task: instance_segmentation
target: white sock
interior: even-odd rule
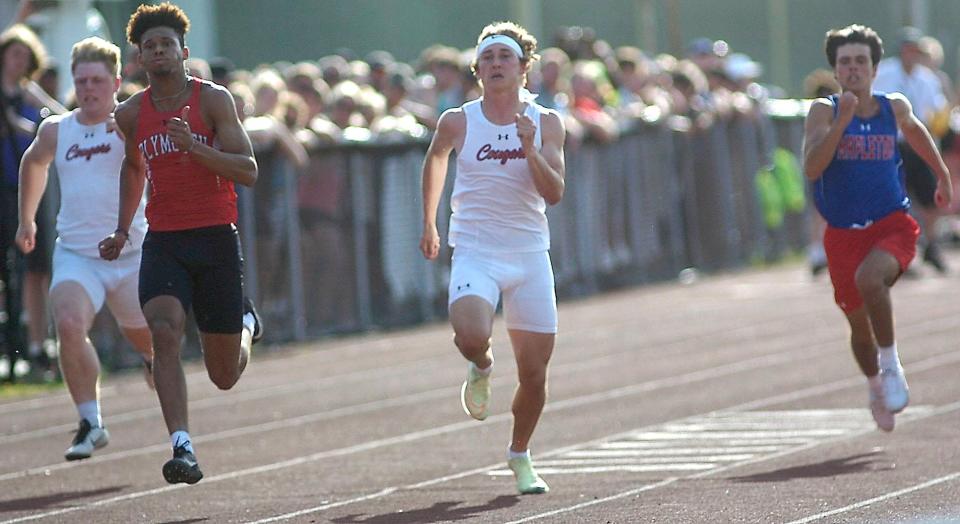
[[[491,364],[485,368],[481,368],[477,367],[475,363],[470,362],[470,366],[481,376],[488,376],[491,374],[493,366],[493,361],[491,358]]]
[[[192,445],[192,441],[187,431],[179,430],[174,432],[170,435],[172,444],[175,449],[178,447],[184,446],[189,452],[193,453],[194,451]]]
[[[901,366],[895,341],[891,346],[885,347],[879,347],[878,352],[879,357],[878,358],[879,365],[881,369],[899,369]]]
[[[508,460],[519,458],[525,458],[530,459],[530,453],[529,449],[522,452],[517,452],[508,447]]]
[[[255,321],[254,317],[252,313],[248,312],[243,315],[242,320],[243,325],[249,332],[252,336],[255,332]]]
[[[91,426],[98,427],[102,427],[102,420],[100,410],[100,404],[98,400],[93,400],[80,403],[76,406],[79,414],[82,419],[85,419],[89,422]]]

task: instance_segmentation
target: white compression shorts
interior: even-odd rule
[[[502,293],[504,318],[507,329],[556,334],[558,326],[557,304],[554,286],[554,276],[548,251],[517,253],[496,253],[456,248],[453,255],[449,289],[448,305],[465,296],[479,296],[496,308]]]
[[[91,301],[96,312],[106,303],[120,327],[134,329],[146,327],[147,325],[140,306],[138,294],[140,257],[139,252],[127,254],[113,261],[85,256],[63,248],[57,243],[53,257],[53,271],[50,287],[51,291],[59,284],[69,281],[76,282],[83,287]]]

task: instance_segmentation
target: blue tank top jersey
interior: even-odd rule
[[[897,124],[890,101],[884,93],[873,93],[879,105],[879,111],[873,117],[864,119],[855,116],[845,130],[833,159],[819,179],[813,182],[814,198],[817,209],[830,225],[837,228],[863,228],[893,212],[908,209],[910,204],[904,188],[901,160],[897,144]],[[838,94],[829,96],[834,105],[834,116],[837,112]]]

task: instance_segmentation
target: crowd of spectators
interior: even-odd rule
[[[330,326],[332,330],[350,330],[350,319],[341,312],[350,309],[350,293],[337,293],[344,283],[339,276],[353,264],[350,253],[321,247],[342,244],[351,209],[343,197],[347,182],[343,156],[322,154],[341,145],[424,143],[444,111],[476,97],[480,91],[470,67],[474,51],[437,44],[423,50],[418,59],[409,64],[382,50],[360,56],[348,49],[312,60],[266,64],[247,70],[236,67],[228,57],[191,58],[186,62],[191,74],[224,85],[235,97],[238,113],[257,150],[280,154],[296,172],[298,209],[305,252],[312,253],[322,271],[312,277],[310,300],[320,300],[312,309],[321,312],[309,323]],[[562,27],[541,45],[540,56],[528,76],[528,89],[538,95],[537,102],[560,112],[567,128],[567,151],[575,151],[581,142],[610,142],[640,126],[661,122],[674,129],[692,132],[709,128],[719,119],[760,117],[768,99],[786,96],[781,88],[761,83],[763,66],[722,40],[700,38],[690,41],[680,55],[653,54],[634,46],[613,47],[588,27]],[[940,69],[944,54],[937,41],[927,36],[922,48],[926,65],[941,77],[950,107],[944,107],[935,130],[945,141],[954,173],[960,173],[960,140],[953,139],[960,126],[960,110],[954,109],[958,98],[948,77]],[[122,69],[121,101],[146,84],[136,61],[136,49],[128,46]],[[822,96],[838,90],[829,70],[811,72],[803,84],[806,97]],[[258,237],[275,239],[283,219],[267,197],[265,225],[272,231]],[[56,68],[48,67],[37,70],[34,79],[52,95],[57,94]],[[257,185],[258,194],[279,195],[282,184],[266,175]],[[258,249],[274,253],[277,248],[266,241]],[[269,316],[271,306],[268,300],[264,308]],[[278,286],[267,283],[262,287],[272,289]]]

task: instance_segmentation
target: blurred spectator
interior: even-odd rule
[[[307,151],[296,139],[293,132],[285,119],[286,107],[280,102],[286,93],[286,85],[278,73],[271,69],[263,69],[255,75],[251,84],[251,92],[253,96],[253,114],[243,121],[244,126],[254,143],[260,147],[277,146],[282,154],[297,168],[304,168],[308,161]],[[304,113],[301,117],[305,123],[308,117]]]
[[[942,70],[944,59],[944,51],[940,41],[931,36],[923,36],[918,40],[919,58],[920,63],[930,69],[938,78],[941,84],[941,89],[947,98],[948,104],[951,107],[957,103],[957,93],[954,89],[953,83],[948,74]]]
[[[803,89],[804,95],[807,99],[828,97],[833,94],[840,93],[841,88],[832,71],[825,69],[816,69],[807,75],[803,82]]]
[[[395,60],[392,54],[386,51],[380,50],[370,52],[366,57],[365,60],[369,68],[369,84],[382,94],[386,88],[388,72],[394,68]]]
[[[571,79],[571,87],[573,100],[571,113],[584,128],[587,136],[599,141],[604,142],[615,140],[620,134],[615,119],[606,111],[608,97],[612,91],[612,87],[607,80],[602,63],[594,61],[579,61],[574,63]]]
[[[460,53],[457,49],[448,46],[436,45],[429,48],[422,54],[425,68],[432,76],[434,80],[434,103],[435,111],[438,116],[448,109],[460,106],[465,100],[465,95],[463,87]]]
[[[619,108],[622,114],[631,118],[643,118],[652,122],[670,111],[670,104],[669,95],[657,85],[651,71],[656,64],[638,48],[630,46],[617,48],[616,53],[618,66],[619,102]]]
[[[335,54],[324,56],[317,62],[321,72],[321,77],[331,89],[341,81],[349,78],[350,67],[348,61],[342,56]]]
[[[873,86],[879,92],[900,92],[910,101],[914,114],[930,129],[936,115],[947,108],[948,101],[940,80],[934,72],[923,64],[924,56],[919,46],[924,34],[914,27],[903,27],[899,33],[899,56],[887,58],[880,61]],[[912,202],[911,212],[915,213],[921,226],[923,250],[923,260],[942,273],[947,271],[946,263],[940,250],[936,233],[936,225],[941,213],[935,205],[934,194],[936,187],[936,177],[923,160],[901,137],[899,144],[905,176],[905,185]]]
[[[38,37],[25,25],[17,24],[0,33],[0,137],[0,160],[3,176],[0,185],[0,210],[4,214],[0,219],[0,278],[4,285],[3,292],[6,316],[3,332],[7,358],[4,368],[12,370],[11,377],[27,372],[29,366],[17,365],[17,359],[26,356],[43,364],[46,356],[42,349],[48,332],[48,321],[46,299],[51,267],[51,256],[48,236],[52,233],[45,202],[37,213],[37,249],[24,258],[14,246],[14,237],[18,224],[18,173],[22,155],[31,142],[40,119],[51,113],[64,113],[66,108],[46,93],[33,79],[46,67],[46,52]],[[21,312],[26,308],[29,331],[28,348],[24,356],[24,342],[21,331]]]
[[[437,117],[431,107],[411,99],[409,95],[415,82],[412,77],[412,70],[406,70],[398,64],[391,67],[392,71],[386,75],[384,86],[384,92],[386,103],[386,114],[398,119],[409,117],[414,119],[414,121],[432,130],[436,128]]]
[[[201,58],[191,57],[185,60],[185,66],[189,75],[205,80],[212,80],[212,75],[211,68],[208,62]]]
[[[223,86],[228,86],[233,79],[232,77],[236,68],[234,64],[230,59],[220,56],[210,58],[209,63],[211,76],[210,77],[211,81]]]
[[[320,67],[311,62],[299,62],[291,66],[284,71],[284,76],[288,89],[301,97],[307,107],[307,123],[324,111],[324,98],[330,89],[321,77]]]

